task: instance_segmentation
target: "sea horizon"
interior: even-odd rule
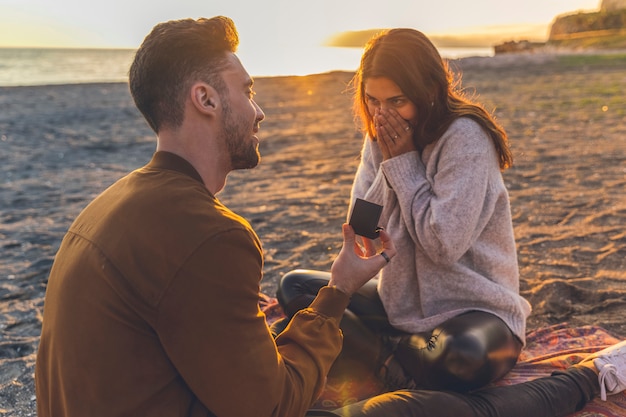
[[[128,82],[128,70],[136,50],[132,48],[57,48],[35,47],[0,47],[0,87],[8,87],[71,84]],[[362,48],[344,48],[320,46],[296,49],[292,49],[287,52],[260,55],[254,51],[248,52],[242,49],[237,54],[250,74],[254,77],[302,76],[337,71],[356,71],[362,52]],[[493,56],[493,47],[456,47],[454,48],[438,48],[443,58],[452,59],[474,56]]]

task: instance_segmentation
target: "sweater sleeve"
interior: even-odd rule
[[[361,160],[357,169],[351,192],[350,206],[348,212],[348,216],[351,212],[356,198],[364,199],[382,205],[385,197],[386,180],[380,168],[380,164],[382,160],[382,155],[377,145],[373,142],[369,136],[365,136],[364,142],[361,153]]]
[[[418,152],[410,152],[383,162],[382,169],[400,204],[402,220],[413,239],[433,261],[442,264],[451,264],[456,262],[470,247],[479,235],[494,208],[495,202],[488,198],[489,177],[500,174],[492,142],[479,125],[473,121],[466,119],[452,124],[446,133],[437,141],[429,164],[436,164],[429,168],[430,177],[426,173],[426,168]]]
[[[348,296],[334,288],[324,288],[310,307],[297,314],[278,340],[274,341],[259,306],[259,286],[262,270],[261,248],[256,239],[246,229],[234,229],[220,234],[205,242],[185,264],[161,303],[158,335],[173,365],[200,401],[215,414],[222,417],[251,416],[302,416],[321,391],[329,368],[341,349],[342,339],[338,326],[339,319],[348,303]]]

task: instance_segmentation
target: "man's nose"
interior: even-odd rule
[[[265,115],[263,111],[259,105],[255,102],[254,103],[254,104],[256,108],[257,118],[258,122],[260,122],[265,119]]]

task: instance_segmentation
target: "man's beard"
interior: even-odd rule
[[[256,167],[259,163],[261,157],[257,146],[253,144],[251,140],[247,140],[249,132],[247,128],[248,124],[247,121],[241,118],[237,119],[233,114],[232,110],[228,104],[223,105],[223,122],[222,127],[224,136],[230,156],[232,170],[243,169],[250,169]]]

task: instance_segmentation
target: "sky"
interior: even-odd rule
[[[495,32],[504,34],[507,40],[526,39],[534,35],[534,40],[546,40],[549,25],[557,15],[598,9],[601,0],[313,0],[167,0],[110,0],[96,1],[74,0],[0,0],[0,47],[68,47],[137,48],[147,33],[159,22],[178,18],[224,15],[233,19],[238,29],[241,41],[239,54],[259,63],[270,54],[286,60],[299,58],[289,52],[299,48],[321,46],[340,32],[397,27],[413,27],[429,35],[440,35]]]

